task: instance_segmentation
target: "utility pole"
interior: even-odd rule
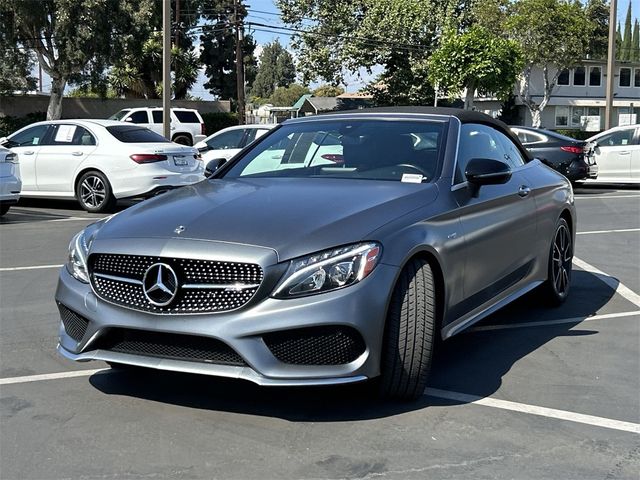
[[[163,0],[163,84],[163,134],[166,139],[171,140],[170,123],[171,78],[171,0]]]
[[[176,48],[179,48],[180,42],[181,29],[180,18],[180,0],[176,0],[175,7],[175,16],[176,32],[176,36],[175,40]]]
[[[615,57],[616,53],[615,48],[616,24],[617,8],[617,0],[610,0],[609,31],[608,53],[607,66],[606,99],[605,116],[605,131],[612,127],[613,104],[615,72]]]
[[[237,97],[238,119],[238,123],[242,126],[245,122],[245,112],[244,67],[242,47],[242,42],[244,38],[243,33],[243,26],[240,18],[238,9],[239,5],[239,0],[234,0],[234,22],[236,29],[235,33],[236,53],[237,86]]]

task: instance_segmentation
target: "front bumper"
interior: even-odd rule
[[[90,286],[77,281],[62,267],[56,294],[56,301],[89,321],[86,331],[78,342],[69,335],[61,321],[58,351],[63,357],[76,361],[98,360],[168,370],[244,379],[262,385],[294,386],[313,385],[329,385],[362,381],[379,375],[380,356],[387,304],[397,273],[397,267],[379,264],[370,276],[358,284],[336,291],[297,299],[281,300],[265,297],[235,311],[210,314],[162,315],[132,310],[108,303],[96,297]],[[107,335],[111,328],[124,328],[139,331],[199,336],[220,340],[233,349],[245,362],[244,366],[216,364],[124,353],[96,348],[102,335]],[[353,328],[361,335],[365,346],[363,353],[349,363],[337,365],[299,365],[283,362],[276,358],[263,339],[266,334],[320,326],[337,326]]]

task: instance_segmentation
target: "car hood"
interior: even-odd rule
[[[173,191],[143,202],[120,213],[102,226],[95,238],[101,240],[132,238],[174,238],[207,240],[265,247],[275,250],[281,261],[324,249],[363,240],[377,240],[366,236],[387,223],[435,200],[437,193],[436,184],[414,184],[401,182],[333,179],[292,179],[256,178],[250,179],[226,180],[217,179],[205,181]]]

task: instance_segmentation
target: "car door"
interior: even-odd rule
[[[594,150],[595,159],[598,166],[598,180],[604,180],[627,179],[631,177],[632,152],[634,147],[633,142],[636,129],[632,127],[613,131],[596,139],[597,143]]]
[[[22,182],[22,192],[37,191],[36,170],[36,160],[38,156],[43,142],[49,129],[49,124],[39,124],[18,132],[8,137],[5,146],[17,154],[19,159]]]
[[[520,170],[525,161],[517,148],[506,135],[489,126],[476,124],[462,124],[461,129],[453,191],[459,206],[458,213],[466,247],[463,288],[463,301],[453,307],[450,313],[452,318],[460,317],[479,307],[499,294],[522,281],[532,268],[536,253],[531,247],[531,241],[535,238],[537,225],[536,209],[530,185]],[[509,165],[512,170],[512,176],[505,184],[485,185],[478,188],[466,182],[464,175],[466,165],[472,158],[486,158],[500,161]]]
[[[95,136],[85,128],[79,125],[71,123],[59,123],[53,125],[49,134],[38,155],[36,162],[36,175],[38,191],[74,193],[74,174],[97,147],[97,142]]]

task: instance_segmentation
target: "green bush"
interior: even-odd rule
[[[0,117],[0,137],[4,137],[13,133],[23,127],[35,122],[46,120],[46,112],[34,112],[22,117],[8,116],[4,116]]]
[[[224,112],[217,112],[213,113],[202,113],[201,115],[204,121],[207,136],[212,134],[224,128],[231,126],[238,125],[238,118],[236,113]]]
[[[595,135],[600,132],[590,132],[574,129],[556,129],[555,132],[559,134],[571,137],[578,140],[585,140]]]

